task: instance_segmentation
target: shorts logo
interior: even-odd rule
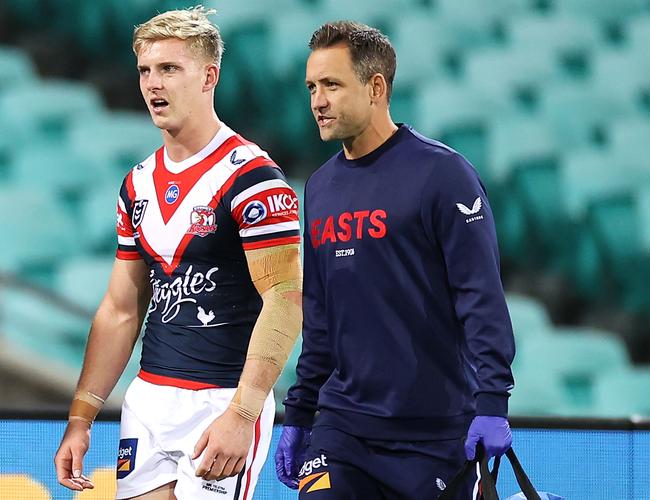
[[[127,476],[134,470],[136,457],[138,438],[129,438],[127,439],[121,439],[119,443],[117,466],[117,479],[121,479]]]
[[[134,205],[132,217],[132,225],[134,229],[138,227],[141,223],[143,219],[144,214],[148,204],[148,200],[137,200]]]
[[[172,204],[176,202],[178,200],[180,192],[179,187],[175,184],[174,184],[170,186],[169,187],[165,193],[165,200],[168,204]]]
[[[267,214],[267,209],[265,205],[261,201],[257,200],[253,200],[247,204],[243,211],[243,218],[244,222],[251,225],[259,222],[266,218]]]
[[[320,456],[308,461],[305,461],[299,473],[300,480],[298,489],[299,491],[308,486],[308,488],[305,493],[331,488],[330,475],[328,471],[320,472],[312,472],[322,467],[327,467],[327,458],[323,453]]]
[[[208,206],[195,206],[191,214],[191,225],[187,232],[188,234],[192,234],[204,237],[216,231],[217,227],[215,219],[214,209]]]

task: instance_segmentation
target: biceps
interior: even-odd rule
[[[109,306],[119,313],[137,314],[145,307],[149,300],[151,295],[151,290],[148,281],[148,277],[149,269],[143,260],[127,260],[115,259],[113,268],[109,282],[108,289],[102,304]]]

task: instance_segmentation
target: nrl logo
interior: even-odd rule
[[[142,222],[145,211],[148,204],[148,200],[137,200],[134,205],[132,217],[132,225],[134,229],[138,227]]]

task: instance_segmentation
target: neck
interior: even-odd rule
[[[392,120],[388,111],[372,118],[368,126],[357,136],[343,140],[343,146],[345,157],[351,160],[357,159],[368,154],[376,149],[389,139],[397,130],[398,128]]]
[[[164,146],[170,159],[176,162],[182,161],[194,155],[204,148],[215,136],[223,124],[219,119],[213,109],[210,116],[201,118],[194,119],[192,123],[186,124],[180,129],[176,131],[162,130]]]

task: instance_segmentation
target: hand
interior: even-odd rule
[[[192,457],[194,461],[204,452],[203,460],[196,470],[195,475],[206,480],[219,480],[239,474],[244,467],[247,455],[252,442],[255,423],[245,419],[229,408],[222,415],[215,419],[203,433],[196,444]]]
[[[306,427],[292,426],[283,426],[283,430],[275,454],[275,466],[278,479],[289,488],[294,489],[298,489],[298,475],[305,458],[306,451],[310,443],[311,433],[311,429]]]
[[[469,428],[467,438],[465,442],[465,452],[468,460],[474,460],[476,450],[476,446],[479,441],[483,443],[487,459],[496,456],[501,456],[511,447],[512,441],[512,436],[508,421],[505,417],[493,416],[475,416]]]
[[[89,447],[90,441],[90,424],[80,420],[73,420],[69,422],[54,460],[56,470],[57,478],[60,484],[72,490],[81,491],[85,489],[93,489],[94,485],[87,477],[82,474],[83,470],[83,459]]]

